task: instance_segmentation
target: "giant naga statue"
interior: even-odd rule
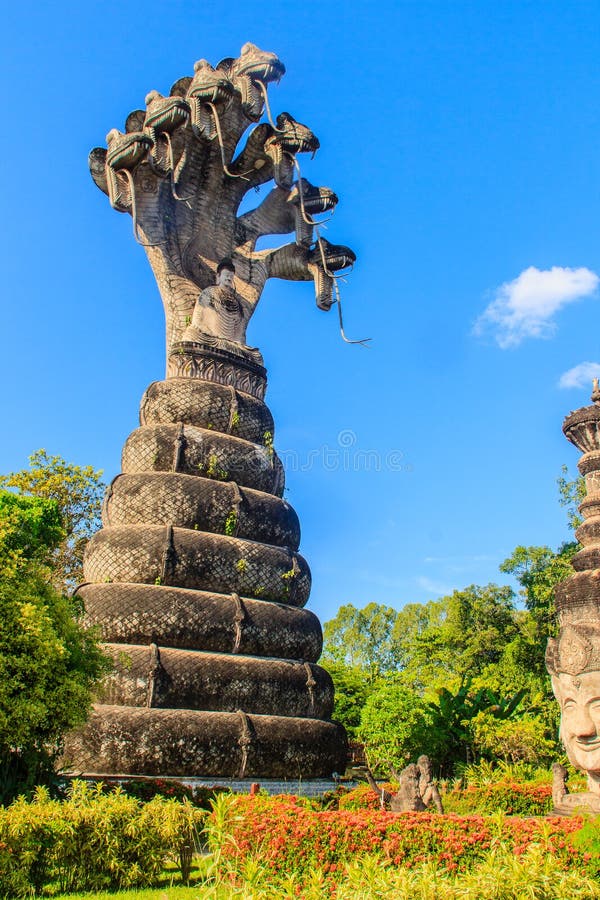
[[[313,186],[301,175],[297,155],[319,149],[316,135],[285,112],[272,121],[267,86],[286,72],[278,57],[247,43],[237,59],[226,58],[213,68],[205,59],[195,63],[193,75],[178,79],[167,97],[154,90],[146,96],[146,109],[131,112],[122,132],[114,129],[107,134],[107,146],[90,153],[91,176],[116,210],[131,214],[135,239],[145,248],[166,310],[167,379],[152,383],[141,400],[140,427],[129,436],[123,450],[122,471],[107,489],[102,528],[87,545],[84,569],[86,582],[78,588],[88,623],[98,626],[115,666],[104,682],[87,724],[67,737],[64,756],[72,771],[87,774],[288,778],[325,776],[344,769],[347,743],[343,727],[331,721],[334,688],[328,673],[317,665],[323,638],[317,617],[305,609],[311,585],[309,566],[298,552],[300,532],[297,514],[283,498],[284,472],[273,446],[274,422],[264,401],[266,373],[259,350],[247,345],[246,329],[268,277],[314,282],[317,306],[325,311],[338,301],[337,278],[356,258],[348,247],[331,245],[320,236],[318,217],[334,209],[338,199],[331,189]],[[249,191],[275,182],[254,210],[238,213]],[[262,235],[293,234],[290,242],[276,249],[256,249]]]

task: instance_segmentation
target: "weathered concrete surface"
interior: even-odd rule
[[[345,766],[347,744],[344,729],[335,723],[302,718],[244,715],[235,713],[133,708],[97,705],[84,728],[68,736],[63,759],[75,761],[70,771],[94,774],[123,774],[170,775],[176,777],[197,775],[229,777],[259,777],[267,771],[272,778],[317,778],[321,772],[341,772]]]
[[[247,598],[165,586],[117,583],[84,584],[77,590],[85,606],[85,621],[87,625],[99,627],[103,639],[108,642],[130,644],[162,643],[166,646],[207,651],[301,660],[316,662],[322,651],[322,630],[315,613],[286,605]]]
[[[104,526],[148,524],[163,524],[243,538],[297,550],[300,542],[300,526],[296,513],[286,501],[267,493],[240,486],[232,480],[225,482],[178,473],[144,473],[137,475],[119,475],[112,482],[106,496],[103,514]]]
[[[95,534],[86,547],[84,573],[86,580],[93,582],[133,582],[159,585],[163,584],[219,593],[231,593],[303,607],[310,594],[311,578],[307,563],[300,555],[287,549],[236,538],[193,530],[151,525],[107,527]]]
[[[155,644],[148,646],[117,644],[107,644],[106,649],[113,658],[115,666],[113,673],[105,679],[99,699],[105,704],[116,705],[234,712],[241,709],[250,714],[320,718],[329,719],[333,708],[333,683],[328,673],[317,665],[293,661],[159,647]]]

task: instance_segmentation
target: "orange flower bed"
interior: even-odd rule
[[[501,821],[482,816],[466,816],[413,813],[398,814],[371,810],[314,811],[293,797],[283,796],[270,798],[238,796],[232,806],[229,831],[234,841],[223,844],[222,853],[231,860],[241,859],[250,855],[257,856],[277,874],[309,872],[317,867],[331,873],[341,865],[363,855],[378,855],[383,865],[411,866],[426,861],[434,862],[450,871],[466,871],[485,857],[493,846],[499,843],[518,856],[531,845],[542,843],[547,851],[560,859],[565,866],[577,865],[584,872],[587,855],[572,846],[568,837],[582,826],[581,818],[509,819]]]

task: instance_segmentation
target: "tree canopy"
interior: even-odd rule
[[[397,767],[425,751],[435,760],[439,770],[449,775],[457,763],[476,759],[547,760],[560,752],[557,744],[558,708],[552,696],[544,662],[545,641],[555,631],[553,587],[571,572],[570,560],[578,545],[570,542],[553,551],[547,547],[518,547],[501,566],[501,571],[515,576],[521,588],[518,599],[510,585],[472,585],[425,604],[411,603],[399,610],[369,602],[362,610],[348,603],[324,627],[325,643],[322,663],[330,670],[336,687],[335,717],[347,727],[350,735],[363,741],[371,763],[385,771],[386,761]]]
[[[341,606],[335,618],[324,625],[324,657],[347,666],[360,668],[371,682],[380,674],[395,669],[398,661],[396,644],[393,637],[393,630],[397,612],[392,608],[374,603],[370,603],[360,610],[351,604]]]
[[[82,578],[82,564],[85,545],[90,536],[99,527],[102,498],[104,486],[101,480],[102,472],[90,466],[81,466],[67,462],[60,456],[50,456],[43,448],[34,452],[29,458],[29,468],[0,476],[0,488],[11,489],[20,495],[33,497],[54,502],[64,530],[63,538],[53,545],[52,554],[53,582],[59,590],[68,591],[73,589]]]
[[[106,662],[94,637],[78,623],[76,604],[53,588],[51,564],[65,534],[55,501],[0,492],[0,682],[0,802],[10,799],[16,792],[32,787],[41,779],[59,750],[61,737],[69,729],[85,720],[91,701],[91,688],[106,669]]]

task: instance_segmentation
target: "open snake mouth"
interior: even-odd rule
[[[260,81],[265,84],[280,80],[285,73],[285,66],[278,60],[268,64],[252,64],[240,67],[239,74],[248,76],[254,81]]]
[[[132,170],[140,163],[152,146],[152,140],[146,133],[139,131],[122,134],[114,128],[107,136],[108,149],[106,160],[108,166],[115,170],[125,169]]]
[[[314,152],[318,149],[320,145],[318,140],[299,136],[294,134],[292,135],[285,135],[278,139],[282,150],[291,154],[303,152]]]
[[[319,140],[308,127],[298,122],[288,113],[285,112],[278,115],[276,122],[278,131],[273,139],[282,151],[293,155],[300,152],[316,152],[320,146]]]
[[[220,104],[229,102],[233,96],[234,88],[228,78],[221,72],[217,71],[205,60],[200,60],[194,65],[195,74],[190,84],[186,95],[188,100],[204,103]]]
[[[332,190],[326,187],[318,187],[311,184],[306,179],[302,179],[302,202],[306,213],[312,215],[329,211],[333,209],[338,203],[338,197]],[[300,188],[298,183],[296,183],[290,193],[288,200],[296,206],[300,206]]]
[[[146,116],[144,122],[144,128],[151,129],[159,133],[166,132],[170,133],[185,122],[189,116],[189,107],[187,103],[183,98],[177,97],[168,97],[164,98],[156,97],[147,102],[147,107]]]
[[[253,81],[260,81],[266,84],[280,79],[285,73],[285,66],[274,53],[263,51],[251,43],[247,43],[241,50],[241,54],[235,65],[235,73],[240,76],[250,77]]]
[[[348,247],[341,245],[335,245],[331,244],[324,239],[320,239],[310,250],[308,256],[309,263],[314,265],[323,266],[323,255],[325,259],[328,271],[339,271],[353,265],[356,260],[356,254]]]
[[[188,99],[205,103],[219,104],[228,102],[231,98],[233,94],[233,90],[232,86],[229,82],[217,81],[212,82],[207,81],[191,85],[187,95]]]

